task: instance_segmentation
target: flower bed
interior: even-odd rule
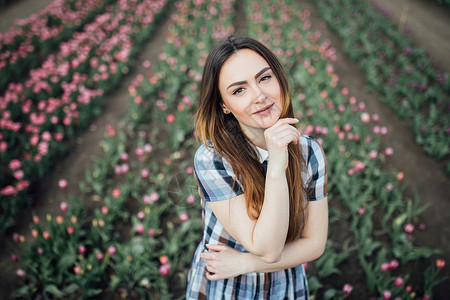
[[[418,144],[422,145],[427,153],[437,159],[448,159],[450,151],[450,121],[448,117],[450,106],[450,80],[448,74],[444,74],[436,69],[436,64],[432,62],[426,51],[414,46],[410,40],[405,36],[390,22],[386,22],[386,19],[366,2],[348,0],[337,3],[332,1],[318,0],[316,3],[322,16],[331,28],[338,33],[343,42],[343,49],[351,59],[357,61],[361,68],[365,71],[370,88],[384,96],[383,100],[402,118],[409,119]],[[448,166],[450,172],[450,162]]]
[[[57,54],[49,56],[42,66],[30,71],[30,79],[23,83],[10,83],[7,91],[0,99],[0,110],[1,114],[0,127],[2,131],[0,135],[0,160],[2,164],[2,174],[0,178],[0,193],[2,197],[0,220],[0,228],[7,228],[23,204],[30,203],[29,186],[34,180],[43,176],[52,166],[55,157],[64,153],[66,149],[64,141],[73,137],[76,130],[87,126],[90,120],[101,113],[104,97],[128,71],[132,58],[144,40],[149,37],[154,27],[155,18],[161,17],[166,6],[166,1],[142,1],[138,3],[131,1],[119,1],[117,5],[108,7],[108,12],[97,16],[95,21],[85,26],[86,31],[75,33],[72,39],[60,45],[60,50]]]
[[[42,10],[25,19],[16,20],[13,26],[6,32],[0,34],[0,91],[4,91],[8,83],[17,80],[26,75],[29,70],[37,66],[41,62],[53,51],[57,48],[60,43],[70,38],[74,32],[80,29],[86,24],[92,21],[93,17],[100,12],[104,11],[105,7],[113,1],[111,0],[85,0],[71,1],[67,0],[65,1],[55,1],[51,2]]]
[[[182,295],[186,284],[187,269],[198,241],[201,225],[200,207],[196,195],[196,186],[192,175],[191,154],[194,149],[193,127],[185,121],[191,118],[194,107],[189,95],[197,93],[204,56],[215,40],[233,31],[231,24],[234,15],[232,2],[215,3],[183,1],[176,3],[177,13],[171,16],[170,33],[159,63],[148,70],[147,78],[140,74],[130,88],[130,110],[124,122],[115,127],[108,125],[106,136],[101,144],[104,154],[98,158],[82,186],[87,199],[94,201],[84,206],[80,200],[71,205],[62,203],[60,216],[49,216],[46,221],[36,219],[32,226],[33,240],[24,244],[22,253],[17,257],[22,264],[18,272],[22,279],[22,286],[14,295],[41,295],[61,297],[89,297],[103,293],[106,297],[113,293],[126,297],[172,298],[173,294]],[[62,239],[66,242],[66,247],[59,246]],[[181,72],[187,76],[173,76]],[[87,209],[93,212],[88,215],[84,214]],[[47,271],[43,271],[49,266],[56,266]],[[204,47],[204,53],[197,50]]]
[[[380,168],[384,158],[393,154],[391,148],[380,149],[379,138],[388,131],[377,123],[378,116],[370,116],[365,110],[365,103],[351,96],[349,89],[338,86],[338,75],[334,73],[333,62],[336,58],[328,40],[320,42],[321,33],[310,31],[309,12],[300,10],[295,1],[284,1],[282,5],[276,1],[249,1],[247,13],[251,21],[248,25],[252,35],[265,42],[281,57],[284,65],[288,66],[293,90],[294,108],[302,122],[305,134],[313,134],[322,144],[329,163],[328,182],[330,205],[330,235],[327,249],[322,257],[312,263],[315,276],[310,276],[311,292],[321,298],[344,298],[349,292],[349,287],[358,285],[361,279],[350,273],[359,270],[366,279],[366,285],[355,289],[354,293],[356,298],[381,297],[385,294],[404,299],[414,298],[410,291],[431,295],[433,286],[441,281],[421,281],[422,286],[411,287],[409,270],[414,267],[418,261],[440,251],[415,245],[413,231],[421,224],[414,224],[417,217],[425,208],[420,206],[417,201],[403,198],[401,181],[404,174],[384,171]],[[425,273],[439,272],[429,259]],[[392,261],[396,263],[388,270],[383,269],[383,264]],[[346,233],[342,239],[343,234],[334,230],[335,226]],[[341,274],[345,281],[336,279],[335,274]],[[284,29],[267,31],[268,27]],[[349,283],[350,278],[357,281]]]

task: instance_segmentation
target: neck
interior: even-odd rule
[[[266,142],[265,140],[264,133],[265,129],[261,128],[243,128],[241,127],[244,133],[251,142],[258,147],[267,150]]]

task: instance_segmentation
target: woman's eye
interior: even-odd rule
[[[242,92],[243,90],[243,88],[240,88],[236,89],[233,93],[233,95],[236,95]]]
[[[265,81],[270,79],[271,78],[273,77],[270,75],[265,75],[267,76],[263,76],[260,81]]]

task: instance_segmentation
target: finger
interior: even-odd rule
[[[212,281],[216,280],[221,279],[217,274],[212,274],[208,272],[206,274],[207,279]]]
[[[281,125],[274,127],[267,128],[265,132],[264,132],[266,136],[271,136],[275,135],[280,132],[289,131],[290,131],[298,135],[300,135],[300,134],[299,130],[295,127],[291,125],[287,124],[281,124]]]
[[[281,119],[280,119],[274,124],[270,127],[267,129],[274,128],[275,128],[282,125],[287,124],[287,125],[291,124],[295,124],[299,122],[299,120],[294,118],[283,118]]]
[[[210,250],[216,251],[219,252],[224,250],[228,247],[226,245],[222,244],[206,244],[206,247]]]

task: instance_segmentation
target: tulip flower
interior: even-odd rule
[[[445,265],[446,263],[444,259],[436,259],[436,262],[435,263],[437,268],[442,269]]]
[[[66,179],[60,179],[58,182],[58,186],[62,189],[66,189],[68,185],[68,183]]]
[[[109,246],[107,250],[110,255],[115,255],[117,251],[116,247],[115,247],[111,245],[112,246]]]
[[[349,284],[346,284],[344,285],[342,290],[345,295],[349,295],[352,291],[353,290],[353,286]]]
[[[159,267],[159,271],[162,276],[166,276],[170,273],[171,267],[171,265],[169,264],[164,264]]]
[[[189,218],[188,214],[186,213],[188,212],[184,212],[180,213],[179,217],[182,222],[184,222],[188,220]]]
[[[402,286],[404,282],[402,277],[397,277],[394,282],[394,284],[396,287],[400,287]]]
[[[68,206],[66,202],[61,202],[60,205],[60,209],[62,212],[66,212],[68,208]]]

